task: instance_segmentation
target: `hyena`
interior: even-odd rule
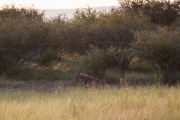
[[[85,85],[90,84],[94,82],[97,82],[97,79],[92,76],[87,75],[82,73],[78,73],[76,77],[76,79],[81,79],[82,81]]]

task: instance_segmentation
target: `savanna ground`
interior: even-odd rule
[[[49,20],[44,20],[44,14],[39,12],[33,8],[23,8],[19,9],[14,6],[4,6],[0,12],[0,34],[0,104],[0,120],[180,120],[180,89],[179,85],[180,77],[180,45],[179,8],[180,2],[175,2],[172,4],[168,1],[153,1],[145,2],[141,0],[136,3],[136,1],[119,2],[123,7],[119,9],[113,9],[108,12],[103,12],[91,11],[91,8],[76,11],[73,18],[69,20],[60,15]],[[79,71],[98,78],[99,83],[93,85],[85,88],[80,81],[74,79]],[[52,66],[54,62],[60,62],[58,65]],[[49,64],[52,67],[48,68]],[[32,66],[36,63],[38,65]]]
[[[43,92],[32,90],[33,91],[13,90],[5,90],[0,92],[0,119],[3,120],[180,120],[180,87],[164,87],[155,85],[150,87],[120,87],[105,86],[97,88],[93,87],[89,88],[79,87],[64,88],[60,86],[55,90],[50,92]]]
[[[135,69],[131,66],[128,73],[124,79],[119,79],[119,83],[106,85],[102,84],[97,86],[85,87],[81,84],[76,84],[75,75],[73,72],[60,74],[62,71],[59,74],[54,72],[49,79],[45,74],[47,71],[43,73],[36,71],[34,73],[34,78],[39,78],[40,79],[29,80],[6,80],[1,77],[0,84],[0,120],[180,120],[180,89],[179,85],[171,87],[167,86],[163,86],[157,83],[149,83],[146,81],[157,81],[158,78],[153,77],[155,73],[137,72],[130,72],[130,69]],[[107,76],[106,82],[118,78],[117,74],[111,71],[106,71]],[[49,80],[43,80],[38,77],[44,75]],[[127,82],[122,83],[125,78]],[[64,67],[60,66],[63,68],[68,68],[68,66]],[[56,80],[51,80],[51,79],[59,78]],[[138,83],[135,86],[135,80]],[[28,73],[25,69],[24,73]],[[143,71],[147,71],[144,68]],[[136,69],[138,68],[136,65]],[[147,85],[144,83],[148,83]]]
[[[123,77],[119,76],[119,74],[112,70],[106,71],[104,81],[108,84],[99,84],[86,87],[76,79],[75,81],[76,73],[69,63],[65,62],[57,65],[54,70],[42,69],[44,70],[36,69],[37,70],[16,67],[7,72],[8,78],[0,78],[0,120],[180,120],[180,89],[179,85],[170,87],[168,86],[163,86],[158,82],[158,78],[153,71],[152,68],[145,63],[131,64],[128,69],[128,73]]]
[[[76,80],[75,79],[75,72],[69,69],[69,65],[65,63],[60,65],[60,68],[55,68],[55,72],[51,72],[48,70],[37,70],[21,69],[19,73],[19,68],[12,68],[12,71],[7,72],[9,76],[12,76],[17,79],[8,78],[8,79],[0,78],[0,120],[180,120],[180,89],[179,85],[171,87],[166,86],[162,86],[157,82],[158,77],[155,76],[153,72],[147,72],[152,70],[149,67],[143,63],[145,67],[143,69],[142,65],[130,65],[129,71],[124,78],[120,78],[117,73],[110,70],[106,72],[106,77],[105,82],[107,83],[111,81],[118,82],[115,84],[101,84],[85,87]],[[33,80],[22,80],[26,78],[30,78]],[[58,72],[57,69],[62,69]]]

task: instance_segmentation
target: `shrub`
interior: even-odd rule
[[[19,66],[21,65],[13,65],[15,66],[11,66],[10,69],[9,68],[5,74],[4,74],[6,78],[16,80],[58,80],[67,78],[66,74],[67,74],[68,71],[65,72],[61,71],[57,71],[50,69],[33,68],[29,68],[31,67],[27,65]]]
[[[102,83],[109,84],[114,84],[118,85],[121,84],[121,77],[122,79],[124,75],[123,74],[119,74],[119,71],[115,69],[110,69],[106,70],[104,77],[102,80]]]
[[[88,53],[85,55],[81,56],[77,56],[76,58],[78,70],[89,75],[91,75],[98,78],[102,78],[104,75],[105,71],[105,67],[106,67],[104,63],[104,60],[102,59],[104,55],[103,55],[101,50],[97,49],[94,49],[92,53]]]
[[[0,27],[1,25],[0,32],[0,65],[2,69],[7,68],[6,71],[12,65],[16,65],[22,60],[32,60],[44,50],[47,46],[49,42],[48,41],[48,33],[49,29],[47,25],[43,20],[43,13],[38,13],[37,9],[29,8],[15,8],[15,6],[4,6],[0,11]]]
[[[144,59],[153,65],[159,72],[162,77],[162,83],[171,85],[177,82],[176,75],[180,67],[180,31],[178,30],[169,30],[165,28],[159,28],[157,31],[153,32],[144,31],[142,32],[138,32],[136,33],[137,37],[137,41],[134,46],[134,51],[137,56]]]
[[[58,59],[58,54],[56,53],[57,52],[50,49],[48,49],[48,50],[38,56],[36,60],[40,65],[45,66],[49,65],[52,61],[54,61]]]
[[[104,77],[105,71],[110,68],[115,68],[115,67],[119,68],[119,72],[122,72],[125,68],[123,67],[122,71],[120,65],[124,63],[124,60],[121,64],[119,58],[126,58],[127,56],[123,50],[117,49],[112,47],[106,50],[96,49],[98,48],[93,49],[85,55],[83,56],[78,56],[77,58],[78,64],[77,64],[79,71],[80,71],[93,76],[96,77],[100,78]]]
[[[147,73],[154,72],[154,70],[153,66],[146,61],[140,59],[136,57],[134,57],[131,61],[128,67],[127,71],[130,72],[134,72],[132,71],[136,72]]]
[[[180,2],[179,0],[172,2],[174,1],[164,0],[160,1],[160,0],[127,0],[121,1],[123,0],[119,0],[119,2],[124,10],[127,11],[131,11],[132,13],[144,15],[150,17],[151,22],[159,25],[168,26],[172,25],[172,23],[176,21],[180,16],[179,11],[180,13],[180,6],[179,8]]]
[[[22,80],[22,79],[25,80],[33,79],[34,73],[33,69],[31,69],[31,68],[27,66],[13,65],[12,67],[11,65],[5,74],[6,77],[11,79]]]
[[[135,72],[129,72],[129,74],[128,72],[124,78],[122,78],[122,83],[124,84],[136,86],[137,85],[149,85],[158,84],[159,82],[159,80],[157,76],[153,73],[149,73]]]

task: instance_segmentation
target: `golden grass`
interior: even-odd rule
[[[132,88],[134,87],[118,88],[110,88],[112,87],[102,89],[90,88],[89,89],[81,88],[60,89],[53,93],[21,92],[23,91],[15,92],[0,92],[0,120],[180,120],[180,87],[160,87],[154,86],[152,87],[140,87]]]

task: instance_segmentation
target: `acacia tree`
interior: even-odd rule
[[[133,47],[134,49],[135,54],[139,57],[144,59],[152,64],[159,72],[162,78],[162,83],[171,85],[176,83],[177,81],[176,74],[180,67],[180,31],[178,30],[169,30],[165,28],[161,28],[154,32],[142,31],[144,32],[138,32],[136,33],[137,37],[137,41]]]
[[[111,47],[115,48],[112,56],[116,56],[116,59],[111,62],[116,62],[116,67],[118,67],[121,72],[124,72],[128,66],[130,61],[133,57],[132,52],[130,49],[130,45],[131,43],[136,41],[136,39],[134,35],[134,31],[148,29],[155,29],[154,25],[150,24],[149,20],[147,17],[138,15],[131,14],[130,12],[124,12],[117,8],[117,9],[112,8],[112,10],[107,12],[100,11],[100,12],[93,11],[92,9],[88,8],[89,9],[79,10],[79,11],[75,13],[75,18],[72,23],[73,25],[70,30],[71,32],[73,29],[73,33],[69,32],[71,35],[77,35],[72,38],[71,39],[76,42],[79,43],[79,47],[85,54],[85,51],[89,51],[91,50],[91,46],[95,46],[97,48],[101,50],[105,50],[105,52]],[[112,63],[112,67],[114,67],[115,63]],[[120,53],[116,52],[118,51],[122,51]],[[79,38],[77,39],[74,38]],[[77,44],[72,44],[75,45]]]
[[[0,66],[2,69],[1,73],[6,71],[9,67],[9,66],[13,64],[17,64],[22,60],[32,60],[39,54],[43,51],[45,50],[48,45],[48,37],[49,29],[47,25],[43,20],[43,13],[38,13],[38,11],[32,8],[15,8],[14,6],[8,7],[10,6],[4,6],[0,11],[0,55],[1,57]]]
[[[32,6],[30,7],[25,8],[27,7],[23,7],[19,8],[12,4],[13,5],[6,5],[2,6],[2,9],[0,11],[0,18],[4,20],[5,20],[10,18],[16,20],[20,20],[24,19],[23,20],[25,19],[29,21],[38,20],[42,21],[44,18],[44,12],[41,12],[41,13],[36,9]]]
[[[124,11],[129,11],[136,14],[146,15],[146,16],[150,17],[152,23],[159,24],[157,25],[169,26],[174,22],[180,17],[180,1],[178,0],[173,2],[169,0],[161,0],[163,1],[155,0],[123,0],[119,0],[121,7]]]
[[[148,18],[146,17],[142,17],[138,15],[133,15],[130,13],[126,12],[124,13],[118,9],[113,9],[108,13],[101,13],[96,23],[90,25],[88,30],[89,41],[91,41],[93,45],[98,47],[100,49],[104,49],[106,50],[112,47],[116,48],[114,52],[116,56],[116,67],[118,67],[121,73],[126,71],[127,68],[130,62],[133,57],[130,44],[135,42],[136,40],[135,36],[134,35],[134,31],[139,31],[147,29],[150,30],[155,29],[156,27],[150,23]],[[121,52],[116,52],[119,51]]]

